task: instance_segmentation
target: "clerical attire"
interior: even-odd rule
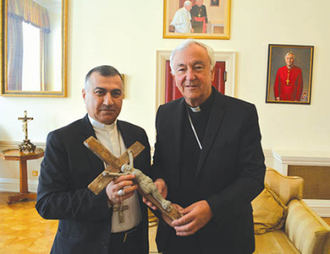
[[[122,205],[110,206],[106,190],[102,190],[97,196],[86,187],[104,170],[104,163],[92,152],[84,144],[87,138],[94,136],[116,156],[123,154],[135,141],[139,141],[145,148],[134,161],[135,166],[146,174],[150,174],[150,147],[146,133],[143,129],[127,122],[118,120],[113,125],[104,125],[87,116],[66,126],[48,133],[44,159],[41,164],[36,208],[41,216],[46,219],[55,219],[59,220],[58,228],[51,251],[54,254],[69,254],[76,253],[87,254],[91,253],[108,254],[128,253],[145,254],[149,253],[148,236],[148,217],[147,208],[143,203],[140,195],[135,195],[131,198],[125,199]]]
[[[191,15],[189,11],[186,8],[182,7],[176,12],[173,19],[171,23],[175,28],[175,32],[178,33],[190,33],[191,31]]]
[[[303,81],[302,72],[300,68],[296,66],[289,68],[286,66],[282,66],[284,67],[279,68],[277,72],[275,81],[274,86],[274,94],[275,98],[279,97],[281,99],[279,100],[288,101],[300,101],[302,93],[303,85]]]
[[[196,202],[202,199],[196,187],[198,185],[197,172],[197,166],[203,147],[203,142],[207,127],[210,112],[213,100],[213,93],[201,106],[194,108],[189,107],[189,105],[186,105],[187,110],[186,115],[184,118],[182,136],[182,157],[180,167],[181,170],[180,175],[180,187],[175,193],[177,195],[168,197],[168,199],[175,204],[179,204],[183,207],[187,207]],[[202,252],[199,242],[199,231],[190,236],[183,237],[175,235],[175,230],[171,228],[170,242],[172,246],[168,246],[167,253],[188,253],[193,254]]]
[[[199,5],[194,5],[190,11],[192,19],[192,28],[194,29],[194,33],[206,33],[207,29],[206,30],[206,25],[208,22],[207,13],[205,5],[197,6]]]
[[[135,192],[133,196],[123,201],[121,205],[117,204],[114,205],[114,209],[112,217],[112,225],[111,232],[114,233],[126,231],[131,229],[139,225],[142,219],[137,193]],[[101,143],[114,155],[118,158],[127,149],[125,145],[122,137],[117,127],[117,121],[116,121],[110,125],[106,125],[98,122],[89,116],[89,119],[92,125],[95,132],[96,136]],[[119,218],[122,217],[122,219]]]

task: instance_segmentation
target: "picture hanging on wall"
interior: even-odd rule
[[[269,44],[268,53],[268,64],[266,98],[266,103],[280,103],[303,104],[311,104],[312,73],[313,71],[313,62],[314,46],[294,45],[287,45]]]
[[[231,0],[219,0],[215,1],[211,0],[192,0],[188,1],[184,0],[164,0],[164,6],[163,37],[176,39],[177,38],[216,39],[221,39],[226,40],[230,39],[230,12]]]
[[[219,6],[220,0],[211,0],[211,2],[210,6]]]

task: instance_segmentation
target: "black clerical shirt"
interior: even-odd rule
[[[206,131],[209,117],[213,101],[213,91],[210,97],[200,106],[201,112],[193,112],[187,104],[187,113],[185,119],[183,123],[182,144],[182,154],[180,170],[180,192],[181,194],[176,203],[177,203],[184,207],[188,206],[197,201],[198,201],[198,193],[196,193],[196,176],[197,166],[201,151],[197,141],[191,125],[187,114],[189,114],[201,145],[203,146],[204,135],[207,135]]]

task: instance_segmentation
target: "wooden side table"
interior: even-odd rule
[[[27,160],[32,160],[40,158],[44,156],[44,150],[40,148],[38,148],[32,153],[24,153],[19,151],[19,149],[13,149],[5,150],[0,153],[0,156],[5,160],[19,161],[20,163],[20,193],[18,193],[14,195],[8,197],[8,201],[7,202],[8,204],[25,199],[36,199],[36,193],[32,193],[28,191],[27,174]]]

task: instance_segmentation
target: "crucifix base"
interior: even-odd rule
[[[150,202],[157,207],[158,210],[172,221],[178,219],[182,217],[182,215],[178,210],[173,207],[172,208],[170,211],[166,211],[159,203],[151,194],[146,194],[139,188],[138,187],[138,192]]]
[[[31,143],[29,139],[25,139],[19,146],[19,150],[20,152],[24,152],[33,153],[35,151],[36,147],[33,143]]]

